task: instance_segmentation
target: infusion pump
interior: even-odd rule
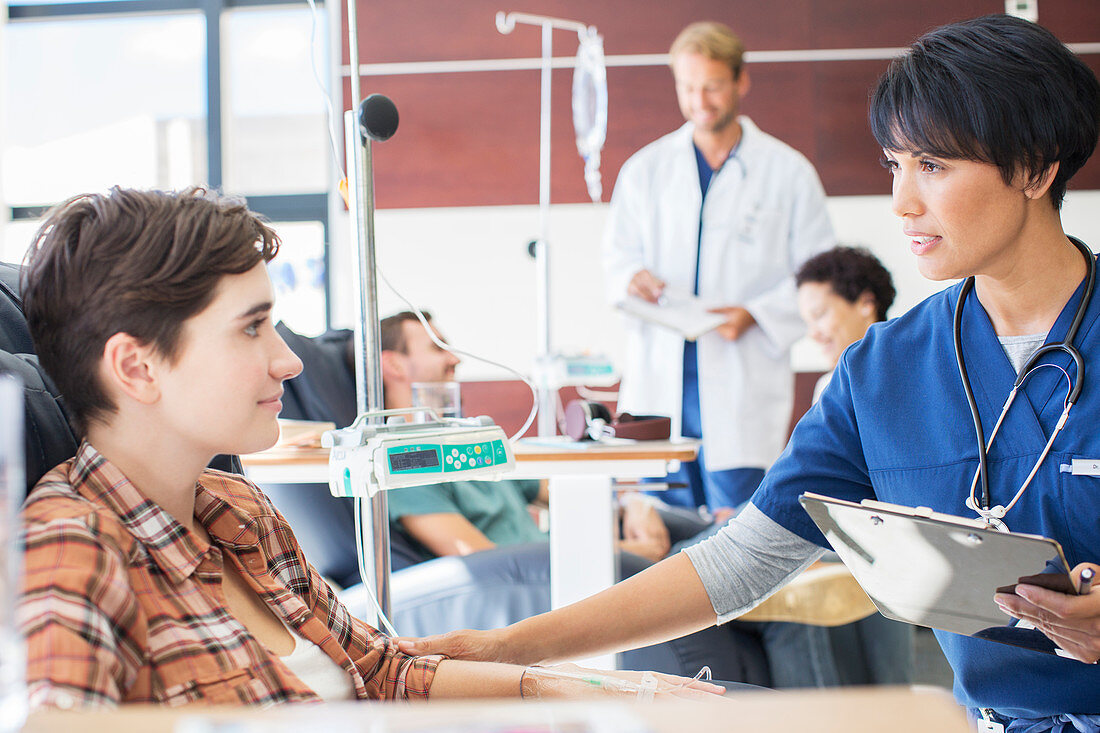
[[[514,469],[514,456],[506,434],[487,417],[465,418],[440,418],[429,409],[385,410],[361,414],[350,427],[323,433],[321,445],[330,449],[329,470],[330,492],[337,497],[373,496],[379,491],[411,486],[426,485],[459,480],[497,480]],[[403,417],[424,412],[428,421],[416,423],[405,422]],[[380,418],[390,418],[386,424],[368,422]]]

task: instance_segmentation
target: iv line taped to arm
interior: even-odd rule
[[[642,673],[641,680],[636,682],[599,671],[580,668],[568,669],[553,667],[530,666],[525,669],[521,678],[520,695],[522,699],[562,698],[585,697],[596,695],[604,695],[620,697],[632,697],[641,702],[649,702],[653,700],[658,688],[658,677],[650,671]],[[711,680],[710,668],[704,665],[692,680],[684,680],[679,686],[670,688],[669,692],[684,688],[701,679]]]

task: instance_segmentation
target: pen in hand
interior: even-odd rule
[[[1095,571],[1091,568],[1085,568],[1080,572],[1078,587],[1078,595],[1086,595],[1090,593],[1092,584],[1095,576]]]

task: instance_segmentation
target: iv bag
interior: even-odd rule
[[[591,27],[588,32],[579,34],[580,43],[577,54],[573,79],[572,102],[573,117],[578,151],[585,163],[585,179],[592,202],[600,202],[602,195],[602,181],[600,171],[600,154],[606,138],[607,122],[607,94],[606,73],[602,37]]]

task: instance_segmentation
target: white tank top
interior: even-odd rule
[[[325,702],[355,699],[355,688],[349,673],[328,656],[321,647],[299,635],[294,629],[287,626],[295,645],[290,655],[279,657],[293,674],[309,687]]]

